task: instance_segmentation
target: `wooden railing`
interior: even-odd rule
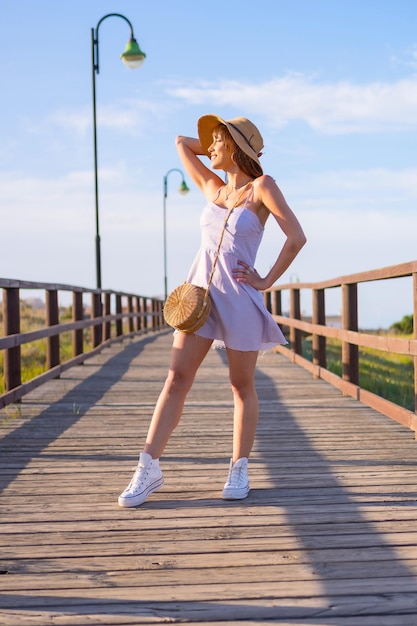
[[[290,347],[278,346],[278,351],[312,372],[313,376],[324,379],[345,394],[350,395],[416,432],[417,424],[417,261],[350,275],[316,283],[290,283],[274,287],[264,293],[265,303],[277,322],[283,327],[289,329]],[[163,300],[107,290],[92,290],[73,286],[0,279],[0,286],[3,290],[3,336],[0,340],[0,350],[4,351],[4,370],[5,392],[0,397],[0,408],[10,403],[19,401],[25,394],[49,379],[59,377],[60,373],[94,355],[109,343],[137,334],[166,328],[162,314]],[[365,333],[358,328],[358,284],[412,276],[414,335],[413,339]],[[414,413],[359,386],[359,348],[368,348],[410,356],[414,362]],[[45,293],[45,328],[21,333],[20,319],[21,290],[36,290]],[[21,345],[45,338],[47,342],[46,371],[29,381],[22,383]],[[340,287],[342,301],[341,329],[326,324],[326,292]],[[327,369],[326,338],[339,339],[342,347],[342,376],[338,376]],[[72,296],[72,322],[59,323],[59,292],[70,292]],[[72,358],[60,363],[60,335],[69,330],[72,334]],[[301,318],[301,292],[310,292],[312,313],[310,321]],[[302,336],[312,336],[313,361],[304,358],[302,351]],[[289,291],[289,315],[283,315],[282,294]],[[91,333],[91,349],[84,351],[84,331],[89,328]],[[83,297],[90,295],[90,315],[85,315]]]
[[[51,378],[57,378],[64,370],[89,358],[111,343],[133,335],[159,330],[165,327],[162,310],[163,300],[107,290],[92,290],[72,286],[4,279],[0,279],[0,286],[3,290],[3,337],[0,337],[0,350],[4,351],[3,365],[4,375],[4,392],[0,397],[0,408],[14,402],[18,402],[25,394]],[[27,332],[21,332],[21,290],[39,291],[41,295],[45,294],[45,327]],[[46,371],[30,380],[22,383],[21,346],[45,338],[47,343],[46,360]],[[61,292],[72,293],[72,321],[65,323],[59,322],[59,296]],[[60,335],[69,330],[72,334],[72,357],[64,362],[60,362]],[[91,333],[91,349],[84,351],[84,331],[89,328]],[[84,297],[90,296],[89,315],[85,315]]]
[[[417,426],[417,261],[345,276],[317,283],[303,283],[299,282],[280,285],[272,288],[264,293],[265,303],[277,322],[283,327],[289,328],[290,347],[280,346],[276,349],[294,362],[313,372],[313,376],[324,379],[339,389],[345,394],[355,398],[416,432]],[[380,336],[359,331],[358,323],[358,284],[412,276],[414,336],[412,339],[392,336]],[[371,392],[360,387],[359,380],[359,348],[368,348],[414,357],[414,413]],[[326,292],[340,287],[342,300],[341,328],[326,326]],[[334,338],[341,341],[342,351],[342,377],[338,376],[327,369],[326,338]],[[311,298],[311,321],[302,320],[301,311],[301,291],[309,291]],[[311,362],[302,356],[302,336],[312,335],[313,358]],[[289,291],[290,312],[289,316],[283,315],[282,294]],[[387,290],[387,299],[391,296]]]

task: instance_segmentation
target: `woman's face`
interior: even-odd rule
[[[212,169],[227,169],[228,166],[233,163],[232,158],[232,149],[228,142],[226,141],[224,133],[220,130],[215,130],[213,133],[213,139],[212,144],[207,148],[210,155]]]

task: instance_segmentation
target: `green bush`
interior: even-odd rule
[[[409,335],[413,334],[413,315],[405,315],[402,320],[391,325],[389,330],[393,331],[400,334]]]
[[[360,387],[378,395],[410,411],[414,411],[414,365],[413,358],[400,354],[384,352],[369,348],[359,348],[359,383]],[[326,347],[327,369],[337,375],[342,377],[342,353],[341,342],[335,339],[327,338]],[[304,357],[312,362],[312,339],[310,335],[304,339],[302,347]]]

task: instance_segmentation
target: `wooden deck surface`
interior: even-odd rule
[[[12,626],[151,624],[172,622],[236,624],[240,622],[345,626],[417,626],[417,445],[411,432],[338,391],[272,351],[259,358],[257,380],[261,412],[258,434],[250,463],[251,494],[244,502],[226,502],[219,497],[228,471],[232,426],[232,402],[224,351],[211,351],[201,368],[181,421],[167,448],[162,461],[166,485],[138,509],[121,509],[116,498],[130,479],[166,369],[172,337],[170,332],[140,338],[123,345],[117,344],[26,396],[20,410],[10,407],[0,412],[0,478],[2,490],[0,516],[0,624]]]

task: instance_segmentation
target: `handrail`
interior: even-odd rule
[[[275,286],[264,292],[264,302],[278,324],[289,328],[290,340],[290,348],[279,346],[276,350],[313,373],[314,377],[323,379],[335,386],[343,393],[352,396],[405,426],[417,432],[417,261],[385,267],[374,270],[343,276],[315,283],[307,282],[289,283]],[[414,334],[412,339],[389,336],[378,336],[362,332],[358,329],[358,284],[402,277],[413,277],[413,322]],[[359,350],[363,347],[410,356],[414,358],[414,413],[359,386]],[[326,289],[341,288],[342,298],[342,328],[326,326]],[[326,338],[336,338],[342,342],[342,377],[338,376],[327,369],[326,348]],[[302,320],[300,294],[301,290],[310,291],[312,299],[312,322]],[[312,362],[302,356],[302,337],[304,333],[312,336],[313,356]],[[282,294],[285,290],[290,292],[290,309],[289,316],[283,315],[282,302]]]
[[[417,261],[344,276],[320,282],[290,283],[275,286],[264,292],[264,302],[278,324],[289,328],[290,347],[280,346],[276,350],[310,371],[316,377],[327,381],[344,393],[361,401],[417,433]],[[0,350],[4,350],[5,393],[0,396],[0,408],[19,400],[27,393],[47,380],[58,377],[64,370],[89,358],[111,343],[137,334],[165,329],[162,299],[108,290],[89,289],[77,286],[6,279],[0,279],[0,286],[3,290],[3,315],[4,337],[0,338]],[[413,277],[413,310],[414,334],[412,339],[389,336],[378,336],[363,332],[358,328],[358,284],[402,277]],[[359,386],[359,350],[364,347],[411,356],[414,361],[414,413]],[[20,322],[20,291],[25,290],[45,290],[46,327],[21,333]],[[25,383],[21,383],[21,345],[41,339],[47,339],[47,363],[45,372]],[[326,290],[341,288],[342,298],[342,328],[326,326]],[[342,377],[327,370],[326,338],[340,339],[342,346]],[[72,322],[59,323],[58,295],[60,291],[72,293]],[[72,358],[60,363],[59,347],[60,334],[72,331]],[[312,302],[311,322],[301,318],[301,290],[311,292]],[[312,362],[302,356],[302,337],[307,334],[312,336],[313,355]],[[92,350],[84,352],[83,333],[89,327],[91,331]],[[288,316],[283,314],[282,295],[286,290],[290,292],[290,310]],[[89,318],[84,317],[83,297],[86,293],[91,296],[91,314]]]
[[[0,278],[0,286],[3,290],[3,318],[4,336],[0,338],[0,350],[4,350],[4,383],[5,391],[0,397],[0,408],[20,400],[27,393],[48,380],[59,377],[62,372],[96,354],[109,344],[129,337],[151,331],[155,332],[167,327],[163,318],[163,299],[155,298],[111,290],[89,289],[84,287]],[[22,290],[43,290],[45,294],[45,327],[33,331],[21,332],[21,305],[20,296]],[[41,339],[47,339],[46,371],[22,384],[21,346]],[[59,323],[59,292],[70,292],[72,296],[72,322]],[[72,357],[62,363],[60,357],[60,336],[65,332],[72,332]],[[86,353],[84,343],[84,329],[91,329],[91,349]],[[85,316],[83,298],[86,294],[91,296],[90,317]]]

